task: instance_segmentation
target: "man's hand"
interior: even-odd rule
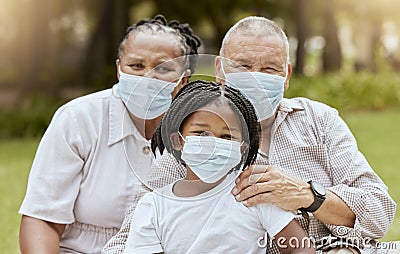
[[[252,206],[263,203],[271,203],[285,210],[292,211],[302,207],[308,207],[314,202],[314,196],[308,183],[304,181],[291,177],[286,174],[278,167],[270,165],[253,165],[255,166],[250,166],[242,172],[236,181],[236,187],[231,191],[238,201],[243,201],[243,204],[247,206]]]

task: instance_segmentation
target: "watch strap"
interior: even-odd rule
[[[309,207],[305,208],[300,208],[299,210],[303,212],[308,212],[312,213],[319,209],[319,208],[325,200],[325,195],[318,194],[313,187],[313,185],[312,180],[311,180],[307,182],[309,183],[314,196],[314,201]]]

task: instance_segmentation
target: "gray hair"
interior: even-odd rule
[[[239,21],[234,25],[230,28],[224,37],[220,50],[220,56],[223,56],[226,46],[230,39],[232,35],[239,33],[244,34],[248,34],[254,36],[276,36],[282,39],[283,43],[284,41],[287,57],[287,65],[289,62],[289,44],[288,39],[286,35],[280,26],[279,26],[274,22],[264,17],[250,16]]]

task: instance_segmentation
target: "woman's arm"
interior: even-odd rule
[[[65,225],[48,222],[51,221],[61,221],[65,223],[71,223],[75,221],[74,208],[79,191],[82,175],[82,171],[91,141],[87,139],[83,142],[81,132],[82,128],[77,124],[82,122],[82,119],[78,121],[72,107],[66,105],[57,110],[38,147],[31,169],[26,190],[26,195],[21,205],[19,212],[22,216],[19,239],[20,241],[20,250],[22,254],[29,253],[59,253],[59,245],[61,236],[65,229]]]
[[[289,253],[314,254],[316,254],[314,244],[308,236],[300,225],[297,220],[293,219],[290,223],[275,236],[273,241],[277,246],[280,252],[284,254]]]
[[[65,229],[66,224],[58,224],[50,222],[45,221],[31,217],[23,215],[21,221],[20,232],[19,236],[20,248],[21,254],[38,253],[46,254],[47,253],[59,253],[59,244],[61,236]]]

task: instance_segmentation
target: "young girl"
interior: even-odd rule
[[[253,207],[247,207],[236,201],[231,192],[239,168],[245,168],[255,161],[259,144],[257,117],[251,103],[236,90],[229,87],[223,87],[213,82],[197,80],[188,84],[180,91],[162,120],[153,137],[153,151],[157,146],[161,152],[165,149],[187,167],[187,177],[145,195],[139,202],[135,211],[125,253],[265,253],[271,243],[264,239],[266,232],[272,237],[282,253],[316,253],[306,234],[294,218],[294,214],[269,204],[264,204]]]

